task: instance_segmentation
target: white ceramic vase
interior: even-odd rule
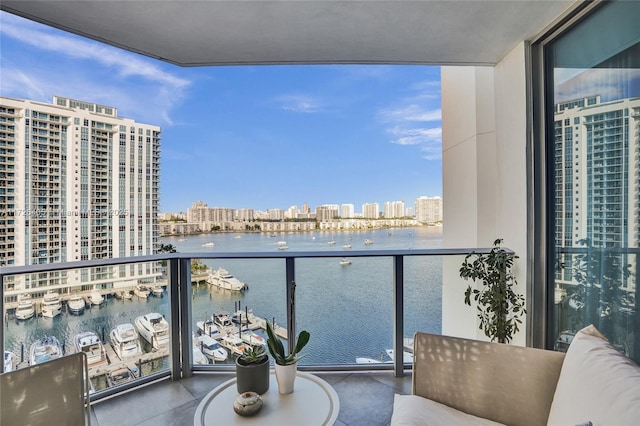
[[[280,394],[291,394],[294,390],[294,385],[297,372],[297,363],[288,365],[278,365],[276,362],[275,367],[275,373],[279,391]]]

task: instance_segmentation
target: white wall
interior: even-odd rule
[[[504,238],[504,246],[511,248],[520,256],[515,269],[519,293],[526,294],[527,227],[526,118],[526,75],[525,46],[522,42],[494,67],[442,67],[443,161],[444,247],[490,247],[496,238]],[[468,283],[460,279],[458,272],[463,257],[452,257],[444,259],[443,278],[443,334],[482,339],[487,339],[479,328],[475,308],[464,305],[464,292]],[[525,344],[524,325],[513,343]]]

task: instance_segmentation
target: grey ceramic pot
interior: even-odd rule
[[[264,362],[258,364],[242,365],[237,358],[236,361],[236,368],[237,390],[239,394],[246,392],[254,392],[260,395],[265,393],[269,388],[269,360],[268,356]]]

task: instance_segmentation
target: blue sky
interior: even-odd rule
[[[403,200],[410,207],[418,196],[442,195],[440,81],[440,67],[383,65],[259,66],[181,68],[70,34],[5,13],[0,11],[0,95],[50,102],[55,95],[117,107],[120,116],[162,127],[161,182],[161,211],[185,211],[194,201],[201,200],[216,207],[267,209],[292,206],[353,203],[357,213],[365,203]]]

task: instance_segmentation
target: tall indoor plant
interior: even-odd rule
[[[473,288],[469,285],[465,292],[465,304],[471,305],[471,295],[477,304],[478,316],[480,323],[479,328],[483,330],[486,336],[501,343],[508,343],[515,333],[519,331],[519,326],[522,322],[521,317],[526,313],[524,297],[514,292],[513,287],[517,284],[515,276],[511,271],[514,261],[518,256],[505,250],[501,247],[502,239],[496,239],[493,247],[489,253],[485,254],[473,252],[466,256],[460,270],[460,277],[466,280],[470,279],[481,284],[477,288]]]
[[[240,356],[236,360],[236,369],[237,389],[240,394],[251,391],[260,394],[264,394],[269,388],[269,359],[267,353],[262,345],[256,345],[254,346],[248,345]]]
[[[286,353],[283,342],[276,334],[270,322],[266,320],[267,333],[268,337],[267,344],[269,351],[275,362],[275,372],[280,394],[287,394],[293,392],[294,384],[297,371],[297,362],[307,355],[299,355],[300,352],[308,342],[310,338],[310,333],[304,330],[299,333],[294,351]]]

